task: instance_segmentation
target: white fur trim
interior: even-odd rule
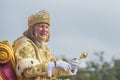
[[[18,62],[16,68],[16,73],[20,78],[22,73],[26,68],[29,68],[40,64],[38,60],[34,58],[24,58]]]

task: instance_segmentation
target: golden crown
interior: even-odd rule
[[[49,12],[45,10],[42,10],[37,13],[33,15],[29,16],[28,21],[28,25],[29,27],[37,23],[39,23],[44,22],[49,24],[50,26],[50,17]]]

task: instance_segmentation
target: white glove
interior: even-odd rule
[[[80,62],[81,61],[76,58],[74,58],[68,61],[71,65],[75,66],[79,66]]]
[[[76,75],[76,73],[77,73],[80,62],[81,61],[76,58],[74,58],[68,61],[71,66],[71,69],[72,75]]]
[[[52,72],[55,68],[56,69],[63,71],[71,71],[71,65],[68,63],[60,59],[55,62],[48,62],[48,77],[52,77]]]
[[[58,69],[64,71],[70,71],[71,69],[71,65],[68,63],[60,59],[56,61],[56,69]]]

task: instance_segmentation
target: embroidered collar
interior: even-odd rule
[[[46,43],[45,42],[41,42],[35,41],[35,42],[39,47],[43,47],[41,46],[46,45]]]

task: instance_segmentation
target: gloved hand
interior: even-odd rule
[[[63,71],[67,71],[71,70],[71,65],[68,63],[60,59],[56,61],[56,68]]]
[[[71,71],[71,65],[68,63],[60,59],[54,62],[48,62],[48,77],[52,77],[52,72],[55,68],[56,69],[63,71]]]
[[[70,60],[67,62],[71,65],[71,69],[72,75],[76,75],[76,73],[77,73],[80,62],[81,61],[76,58],[74,58]]]
[[[69,63],[73,66],[79,66],[80,62],[81,61],[76,58],[73,58],[67,62]]]

